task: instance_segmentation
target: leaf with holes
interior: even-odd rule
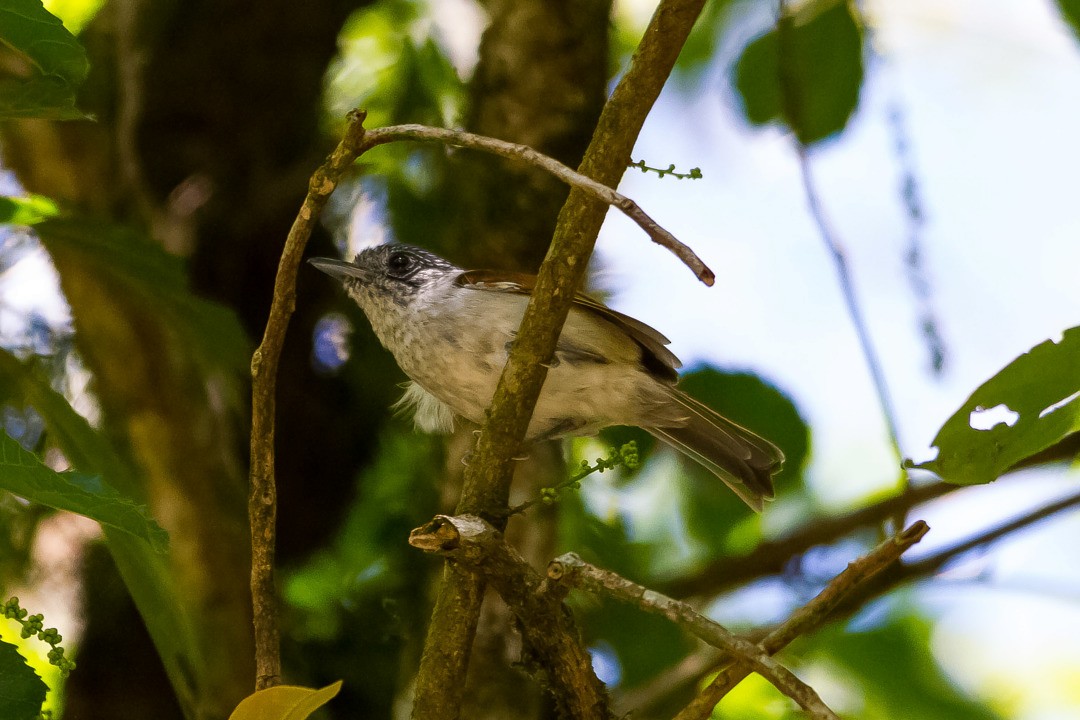
[[[12,720],[30,720],[38,716],[48,690],[47,686],[19,653],[15,645],[0,641],[0,717]]]
[[[934,472],[947,482],[966,485],[991,482],[1010,469],[1080,430],[1080,326],[1065,331],[1060,342],[1047,340],[1016,359],[976,390],[963,405],[941,428],[933,442],[939,451],[937,459],[913,466]]]

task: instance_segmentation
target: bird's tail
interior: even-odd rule
[[[754,510],[760,512],[763,508],[763,501],[774,497],[772,475],[779,471],[784,460],[783,452],[772,443],[722,416],[705,405],[672,387],[670,396],[685,414],[686,422],[677,426],[646,428],[649,432],[696,461],[718,477]]]

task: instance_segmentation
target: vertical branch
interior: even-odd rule
[[[552,243],[539,272],[536,286],[493,399],[493,403],[466,473],[457,513],[496,514],[507,505],[512,468],[547,371],[543,363],[550,359],[576,289],[580,285],[607,207],[574,188],[560,215]],[[627,70],[606,104],[579,171],[607,186],[615,186],[629,164],[631,151],[645,119],[660,92],[705,0],[663,0],[657,9]],[[448,564],[435,606],[419,671],[413,717],[419,719],[438,717],[449,720],[459,717],[461,697],[484,586],[481,578]]]
[[[251,585],[256,654],[256,690],[278,685],[281,679],[280,642],[274,573],[276,510],[276,484],[274,472],[275,395],[278,364],[290,317],[295,307],[296,276],[303,252],[319,214],[344,173],[364,149],[363,111],[353,111],[349,117],[344,137],[327,160],[311,177],[308,193],[287,237],[276,274],[272,301],[263,338],[252,358],[252,413],[250,482],[248,507],[252,547]]]
[[[809,158],[809,149],[796,136],[795,141],[802,182],[809,210],[824,244],[834,263],[846,308],[854,328],[866,363],[870,372],[898,465],[903,459],[893,401],[883,370],[856,294],[845,251],[827,219],[813,180]],[[788,9],[786,0],[779,0],[777,27],[779,62],[779,82],[783,112],[791,128],[802,127],[802,109],[798,101],[799,95],[797,84],[792,72],[791,50],[794,19]]]

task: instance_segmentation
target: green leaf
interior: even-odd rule
[[[846,1],[815,2],[786,20],[783,29],[774,29],[753,41],[745,48],[734,69],[735,85],[742,100],[746,117],[752,124],[763,125],[777,121],[786,124],[803,144],[808,145],[840,132],[857,107],[863,75],[862,52],[862,30]]]
[[[755,375],[744,373],[727,373],[708,366],[685,374],[678,385],[681,389],[732,420],[778,445],[785,454],[784,469],[773,479],[779,496],[801,491],[803,468],[808,455],[810,430],[791,400],[778,389]],[[683,510],[687,531],[712,557],[750,549],[759,539],[759,523],[749,508],[710,473],[693,460],[680,455],[679,461],[688,478],[680,484]]]
[[[168,253],[157,244],[124,228],[75,219],[69,220],[56,218],[42,222],[35,229],[51,255],[67,254],[83,272],[115,285],[124,297],[154,312],[190,352],[208,375],[220,370],[243,374],[247,374],[251,353],[249,340],[233,311],[221,305],[198,297],[189,289],[184,261]]]
[[[139,537],[105,526],[104,530],[107,546],[153,640],[182,706],[194,707],[197,686],[208,682],[199,676],[205,667],[179,591],[170,568],[170,557]],[[100,473],[115,487],[132,497],[140,497],[141,491],[137,477],[126,459],[115,451],[104,435],[96,430],[72,408],[64,397],[53,389],[44,375],[6,352],[0,351],[0,385],[5,391],[0,398],[11,401],[16,394],[19,401],[31,405],[43,419],[51,437],[75,468],[83,471]]]
[[[19,653],[15,645],[0,641],[0,718],[7,720],[31,720],[37,717],[43,705],[48,688],[44,682]],[[0,618],[0,622],[8,621]]]
[[[229,720],[305,720],[316,710],[337,695],[343,682],[339,681],[318,690],[295,686],[276,686],[259,691],[245,698],[232,713]]]
[[[837,675],[858,684],[850,690],[865,704],[857,715],[861,718],[918,718],[922,720],[995,720],[999,715],[960,692],[943,673],[932,653],[932,629],[928,621],[910,612],[895,613],[883,623],[871,629],[855,629],[838,625],[816,635],[812,640],[814,647],[821,649],[813,655],[824,658],[828,664],[840,664]]]
[[[168,535],[152,518],[147,508],[123,496],[97,476],[73,472],[59,473],[42,464],[36,456],[26,450],[4,432],[0,437],[0,488],[31,501],[58,509],[74,512],[91,518],[104,525],[118,529],[148,541],[156,550],[164,552],[168,545]]]
[[[1071,28],[1075,35],[1080,39],[1080,0],[1057,0],[1063,18]]]
[[[948,482],[965,485],[986,483],[994,480],[1014,466],[1080,430],[1080,326],[1064,331],[1061,342],[1045,341],[1019,357],[978,388],[938,432],[932,444],[939,449],[937,459],[914,466],[932,471]],[[987,429],[974,429],[988,424],[981,418],[1003,420]]]
[[[39,117],[54,119],[76,119],[87,117],[75,107],[76,92],[89,71],[89,63],[84,49],[58,18],[46,11],[39,0],[6,0],[0,7],[0,41],[22,56],[29,70],[20,76],[0,78],[0,118]]]
[[[33,225],[57,214],[58,209],[55,203],[47,197],[39,195],[31,195],[27,197],[8,197],[0,196],[0,224],[19,225]]]

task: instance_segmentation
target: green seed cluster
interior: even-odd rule
[[[43,642],[49,644],[51,648],[47,655],[48,661],[59,669],[61,676],[66,678],[75,667],[76,663],[65,656],[64,648],[59,645],[63,638],[56,628],[44,628],[44,616],[40,614],[29,615],[28,611],[20,606],[18,598],[12,597],[4,603],[2,608],[4,617],[22,624],[21,637],[25,639],[35,635]]]

